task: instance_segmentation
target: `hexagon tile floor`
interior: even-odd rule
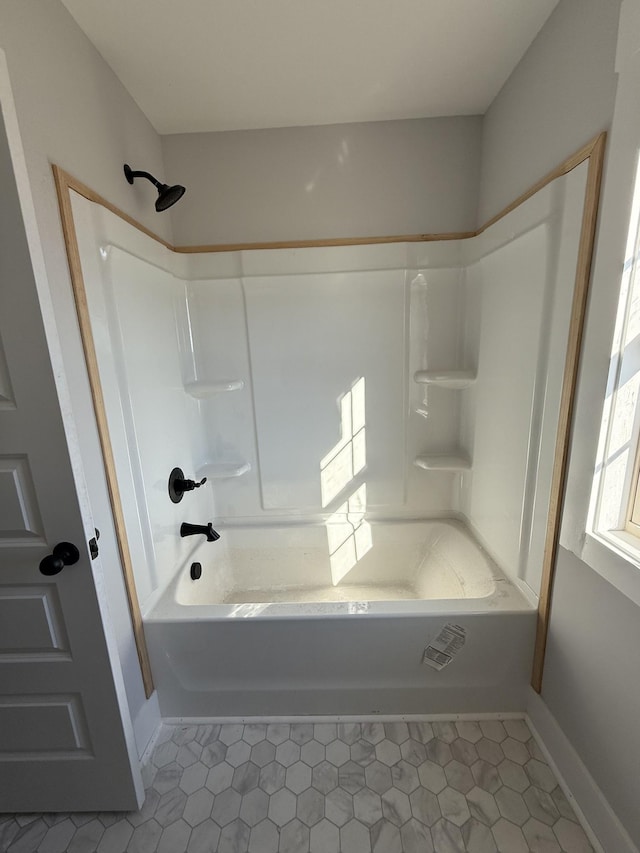
[[[517,853],[582,853],[593,849],[526,724],[521,720],[496,720],[474,722],[296,723],[164,726],[146,771],[147,797],[141,812],[125,814],[0,815],[0,849],[9,853],[235,853]]]

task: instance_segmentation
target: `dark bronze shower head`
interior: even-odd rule
[[[133,184],[136,177],[140,177],[149,180],[156,188],[158,192],[158,197],[155,203],[155,208],[158,213],[167,209],[177,202],[185,193],[185,187],[180,185],[175,185],[171,186],[161,183],[152,175],[145,171],[133,171],[129,165],[124,164],[124,174],[129,184]]]

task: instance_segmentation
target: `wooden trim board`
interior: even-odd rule
[[[581,347],[595,240],[606,137],[604,133],[597,138],[590,154],[573,298],[570,321],[553,466],[549,509],[543,561],[543,571],[538,609],[537,626],[531,685],[537,693],[541,692],[546,647],[563,504],[564,500],[571,439],[573,414]]]
[[[135,228],[171,250],[175,251],[174,247],[156,234],[107,200],[57,165],[53,164],[52,167],[62,214],[62,203],[59,196],[66,191],[72,190],[87,199],[105,208]],[[65,225],[65,219],[63,215],[63,229]]]
[[[475,233],[476,235],[483,232],[510,213],[554,180],[568,173],[599,151],[604,148],[606,137],[606,132],[602,132],[551,171],[519,196],[511,203],[481,226]]]
[[[605,148],[606,133],[601,133],[555,168],[475,231],[463,232],[343,238],[187,246],[173,246],[58,166],[53,168],[71,277],[98,427],[135,638],[147,696],[153,691],[153,684],[121,504],[84,287],[70,197],[71,190],[102,206],[135,228],[172,251],[183,254],[361,245],[403,242],[428,242],[469,239],[478,235],[506,216],[558,177],[565,175],[588,159],[589,164],[575,284],[571,315],[553,467],[551,495],[547,525],[531,685],[539,693],[541,688],[562,508],[567,472],[574,399],[592,259]]]
[[[184,254],[199,253],[214,253],[259,250],[310,248],[363,245],[398,243],[407,242],[429,242],[458,240],[475,236],[477,232],[457,232],[430,234],[418,234],[366,237],[313,239],[303,240],[210,245],[173,247],[175,252]]]
[[[363,245],[405,242],[431,242],[467,239],[477,236],[510,213],[555,179],[566,174],[589,158],[606,134],[602,133],[569,157],[476,230],[460,232],[426,233],[395,235],[327,238],[238,243],[228,244],[212,244],[176,246],[169,243],[60,167],[53,165],[57,188],[63,186],[104,207],[140,231],[176,253],[187,254],[200,253],[204,254],[241,251]]]
[[[54,165],[53,170],[57,190],[70,274],[91,391],[117,540],[136,645],[144,686],[146,698],[150,697],[154,689],[153,680],[137,593],[115,465],[89,313],[69,189],[77,189],[67,181],[67,174]],[[133,227],[139,227],[132,221]]]

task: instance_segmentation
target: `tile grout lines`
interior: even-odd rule
[[[151,761],[145,769],[146,800],[140,812],[60,815],[0,815],[0,850],[10,853],[249,853],[529,853],[587,853],[592,847],[523,719],[483,719],[433,722],[241,723],[163,726],[153,751]]]

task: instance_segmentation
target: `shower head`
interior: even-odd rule
[[[135,178],[140,177],[147,179],[155,186],[158,192],[158,197],[155,203],[155,208],[157,213],[166,210],[178,201],[186,191],[184,186],[178,185],[169,186],[169,185],[160,183],[156,178],[146,171],[133,171],[129,165],[124,164],[124,173],[129,185],[134,183]]]
[[[160,212],[165,210],[170,207],[178,201],[186,191],[184,186],[178,185],[169,186],[163,183],[158,189],[158,198],[156,199],[155,206],[156,211]]]

